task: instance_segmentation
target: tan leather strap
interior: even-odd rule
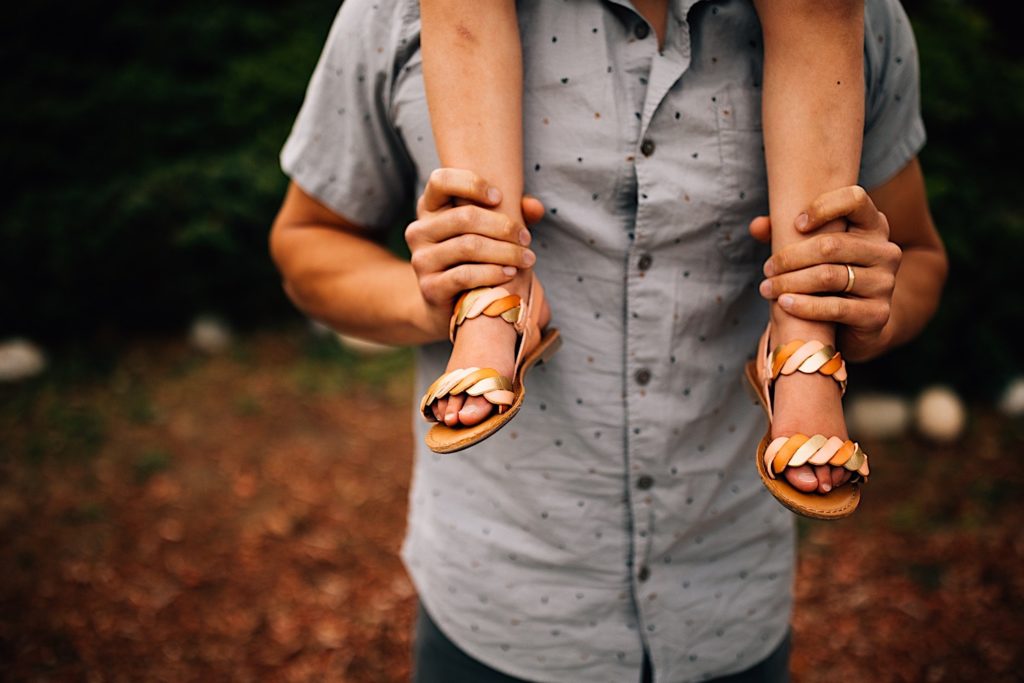
[[[545,296],[543,288],[536,275],[532,275],[529,292],[527,298],[526,304],[520,307],[519,316],[515,323],[516,328],[521,337],[519,346],[514,365],[513,376],[516,375],[523,358],[532,351],[540,341],[542,336],[539,321]]]
[[[464,292],[457,301],[450,322],[450,340],[454,343],[458,327],[466,321],[481,315],[500,318],[514,325],[520,338],[512,377],[516,375],[523,358],[532,351],[541,340],[539,319],[545,292],[534,274],[531,280],[529,293],[524,304],[521,298],[502,287],[483,287]],[[474,368],[456,369],[444,374],[432,383],[421,399],[420,412],[429,420],[435,419],[429,407],[438,399],[462,393],[472,396],[482,396],[491,403],[498,406],[499,413],[514,403],[516,394],[511,380],[491,368]]]
[[[793,340],[777,346],[769,352],[770,322],[762,335],[758,348],[758,370],[769,420],[774,416],[770,391],[772,383],[780,376],[801,372],[809,374],[820,373],[833,378],[839,384],[842,395],[846,392],[847,378],[845,362],[835,348],[816,340]],[[794,434],[775,438],[765,450],[764,463],[769,476],[773,478],[787,467],[798,467],[806,464],[842,466],[865,479],[869,473],[867,456],[857,443],[834,436]]]
[[[834,436],[829,437],[819,434],[809,437],[800,433],[789,436],[780,436],[773,440],[766,449],[764,455],[765,468],[772,480],[787,467],[798,467],[804,465],[824,465],[841,466],[865,478],[870,474],[867,456],[857,443]]]
[[[500,410],[514,402],[515,397],[510,380],[491,368],[482,368],[473,367],[453,370],[442,375],[431,384],[421,399],[420,412],[429,420],[435,420],[430,407],[437,399],[462,393],[472,396],[482,396],[491,403],[498,406]]]
[[[767,401],[766,410],[771,421],[773,414],[771,395],[771,384],[781,375],[789,375],[799,371],[809,374],[820,373],[833,378],[840,387],[841,395],[845,394],[847,383],[847,375],[845,363],[838,351],[831,346],[816,340],[807,341],[795,340],[776,346],[774,350],[768,351],[771,326],[769,322],[759,342],[757,361],[758,373],[764,395]]]
[[[503,287],[482,287],[463,292],[455,305],[450,321],[449,339],[454,344],[457,329],[465,320],[472,319],[481,315],[485,315],[489,317],[500,317],[509,323],[516,324],[521,315],[521,300],[519,296],[512,294]]]
[[[845,363],[840,354],[835,348],[816,340],[806,341],[794,340],[778,346],[769,354],[768,363],[771,378],[775,381],[780,375],[789,375],[799,371],[807,374],[820,373],[833,378],[840,386],[841,392],[845,394],[847,379]]]

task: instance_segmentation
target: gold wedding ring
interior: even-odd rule
[[[845,287],[842,291],[844,293],[850,293],[854,287],[855,279],[855,274],[853,268],[848,264],[846,264],[847,271],[848,275],[848,281]]]

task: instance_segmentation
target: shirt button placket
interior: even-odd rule
[[[627,280],[632,291],[628,296],[628,320],[630,356],[633,364],[630,369],[634,388],[629,393],[628,475],[631,492],[634,576],[638,594],[643,593],[651,577],[651,569],[648,563],[654,538],[655,511],[653,497],[649,492],[654,485],[654,479],[649,473],[653,464],[647,459],[652,451],[647,440],[652,438],[657,442],[659,426],[648,419],[647,401],[656,395],[655,368],[652,364],[658,359],[647,342],[660,323],[658,316],[650,307],[656,298],[658,284],[648,276],[654,262],[645,228],[645,213],[641,206],[647,202],[649,189],[645,189],[647,173],[644,168],[655,152],[656,144],[651,137],[641,136],[634,159],[638,182],[637,193],[638,211],[628,268],[630,272]],[[643,21],[633,26],[635,39],[642,41],[650,36],[650,26]],[[646,624],[654,607],[644,604],[638,615],[641,624]],[[644,633],[651,630],[648,624]]]

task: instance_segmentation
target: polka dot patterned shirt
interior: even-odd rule
[[[666,42],[660,52],[653,31],[629,2],[524,0],[518,3],[524,46],[525,188],[544,202],[548,215],[533,231],[537,266],[565,345],[550,363],[531,372],[526,407],[493,438],[457,455],[435,456],[418,440],[404,559],[425,606],[446,635],[469,654],[500,671],[534,682],[637,681],[644,649],[650,654],[657,682],[697,681],[746,669],[769,654],[784,637],[790,619],[794,568],[793,518],[761,486],[752,456],[766,422],[744,393],[740,376],[767,318],[767,306],[756,291],[766,250],[747,236],[748,220],[768,210],[760,109],[762,46],[757,16],[749,0],[672,1]],[[284,169],[299,186],[349,220],[375,230],[397,229],[437,162],[422,85],[417,0],[345,0],[281,157]],[[865,51],[868,97],[861,183],[878,186],[905,166],[923,145],[915,45],[907,19],[896,0],[868,0]],[[451,348],[446,342],[419,349],[415,400],[444,367]],[[417,437],[428,427],[416,416]]]

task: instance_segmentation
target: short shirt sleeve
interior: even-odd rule
[[[389,116],[391,90],[395,77],[396,61],[408,22],[403,9],[405,3],[378,3],[371,0],[346,0],[340,9],[308,86],[303,104],[280,156],[283,171],[303,190],[331,209],[358,225],[377,230],[388,228],[410,205],[414,187],[412,165]]]
[[[919,69],[917,50],[911,24],[898,0],[868,0],[867,5],[865,31],[866,118],[860,177],[861,184],[869,189],[884,183],[905,167],[919,153],[925,142],[926,136],[920,108]]]

